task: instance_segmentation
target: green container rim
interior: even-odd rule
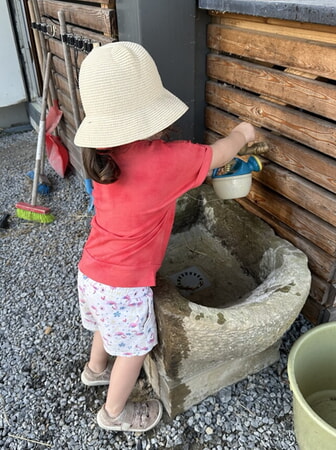
[[[293,393],[294,397],[299,403],[300,405],[312,419],[316,422],[326,431],[331,434],[336,438],[336,429],[324,421],[310,406],[305,399],[298,385],[294,371],[294,365],[295,359],[297,354],[305,343],[315,335],[322,333],[327,329],[336,328],[336,321],[318,325],[308,331],[299,337],[297,341],[293,345],[290,351],[288,359],[287,368],[288,375],[289,379],[290,388]]]

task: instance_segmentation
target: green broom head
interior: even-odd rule
[[[50,223],[54,221],[55,217],[51,213],[49,208],[41,206],[33,206],[28,203],[20,202],[16,204],[16,213],[17,217],[25,220],[38,222],[41,223]]]

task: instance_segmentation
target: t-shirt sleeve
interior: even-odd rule
[[[209,171],[212,158],[212,149],[209,145],[197,144],[187,141],[176,141],[172,142],[162,143],[160,150],[160,164],[162,164],[160,172],[162,175],[161,181],[165,186],[170,188],[165,190],[170,192],[170,197],[178,198],[186,192],[202,184],[204,181]],[[161,184],[159,180],[159,185]]]

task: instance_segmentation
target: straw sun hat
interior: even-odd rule
[[[79,81],[80,94],[85,113],[85,117],[75,136],[75,144],[81,147],[103,148],[117,146],[150,137],[168,127],[183,115],[189,109],[183,102],[163,87],[157,68],[153,60],[146,50],[141,45],[130,42],[115,42],[93,49],[83,62],[80,70]]]

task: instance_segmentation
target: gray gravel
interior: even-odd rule
[[[0,338],[1,359],[0,376],[0,449],[69,449],[73,450],[100,449],[156,449],[165,448],[186,450],[273,449],[297,449],[292,420],[292,399],[286,371],[287,356],[294,341],[311,326],[301,315],[284,337],[280,361],[263,371],[227,388],[172,420],[165,414],[160,425],[146,435],[105,432],[96,425],[95,415],[105,398],[107,388],[87,388],[80,383],[81,370],[88,357],[91,335],[81,327],[76,292],[76,267],[89,229],[90,215],[87,211],[88,198],[81,180],[72,173],[62,180],[47,166],[47,174],[54,188],[49,196],[40,198],[40,203],[50,206],[57,220],[48,226],[15,218],[15,203],[22,200],[29,201],[31,185],[25,174],[34,167],[37,134],[33,131],[18,134],[0,136],[1,185],[0,194],[0,214],[9,212],[9,230],[0,230],[1,295]],[[138,396],[152,393],[142,373],[136,390]]]

